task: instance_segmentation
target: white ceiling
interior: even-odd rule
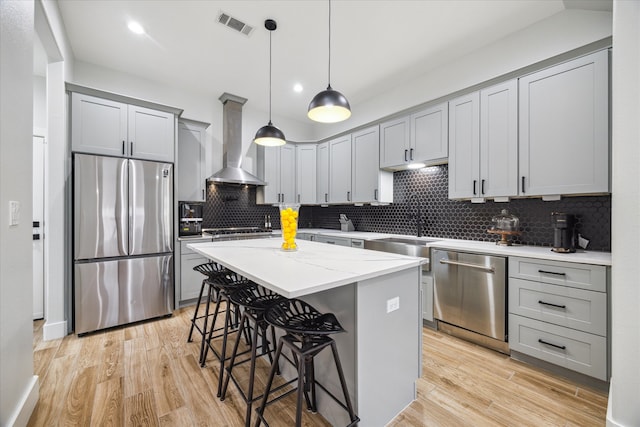
[[[102,1],[58,0],[59,7],[76,60],[98,65],[197,93],[210,94],[214,100],[224,91],[248,98],[254,108],[268,110],[269,33],[264,27],[264,20],[269,18],[277,20],[278,28],[273,34],[273,114],[305,122],[308,104],[313,96],[327,86],[328,30],[328,4],[327,0],[243,1],[170,0]],[[361,102],[446,62],[470,52],[568,8],[583,8],[595,10],[611,10],[611,0],[498,0],[490,1],[468,0],[332,0],[331,84],[346,95],[354,109]],[[249,37],[217,23],[217,18],[221,11],[254,27]],[[139,21],[148,32],[139,37],[126,28],[130,18]],[[293,83],[302,83],[303,93],[293,92]]]

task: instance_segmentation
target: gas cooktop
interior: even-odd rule
[[[270,236],[272,233],[271,229],[260,227],[231,227],[227,228],[211,228],[203,229],[203,235],[207,236],[211,236],[215,239],[225,238],[229,239],[234,238],[253,238],[265,236]]]

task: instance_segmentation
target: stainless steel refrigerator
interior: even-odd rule
[[[78,334],[170,314],[173,309],[173,271],[173,164],[81,154],[73,154],[74,228],[74,330]]]

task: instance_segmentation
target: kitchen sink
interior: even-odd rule
[[[375,241],[380,242],[384,242],[404,244],[411,245],[422,246],[426,246],[426,244],[434,242],[440,239],[422,238],[400,238],[393,237],[389,238],[376,239]]]
[[[382,238],[384,239],[369,240],[365,240],[364,245],[364,249],[368,249],[410,256],[426,258],[427,262],[423,264],[423,271],[430,271],[430,264],[429,260],[430,256],[430,249],[425,244],[437,241],[438,239],[399,238]]]

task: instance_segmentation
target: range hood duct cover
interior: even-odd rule
[[[265,182],[242,168],[243,153],[242,148],[242,108],[247,99],[224,92],[219,98],[223,105],[223,168],[208,178],[208,182],[228,184],[238,184],[262,186],[267,184]]]

